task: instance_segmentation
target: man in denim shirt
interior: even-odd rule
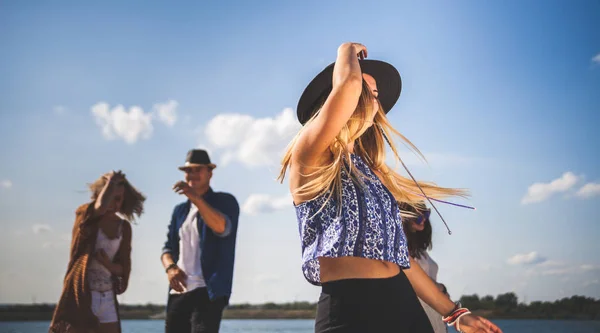
[[[174,191],[187,197],[187,201],[176,206],[173,212],[161,258],[170,284],[165,327],[165,332],[189,333],[210,332],[218,332],[224,307],[228,304],[231,293],[236,237],[239,213],[239,206],[235,197],[228,193],[214,192],[210,186],[212,172],[216,165],[212,164],[206,151],[197,149],[188,151],[185,165],[178,168],[185,173],[185,181],[177,182],[173,187]]]

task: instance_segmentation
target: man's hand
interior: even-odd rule
[[[173,190],[177,193],[181,195],[182,194],[189,198],[189,199],[198,197],[198,195],[196,191],[184,181],[179,181],[173,186]]]
[[[186,284],[187,276],[184,271],[179,268],[179,267],[176,266],[171,268],[167,271],[168,278],[171,288],[178,292],[182,292],[186,291]]]

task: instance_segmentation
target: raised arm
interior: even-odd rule
[[[357,43],[344,43],[338,48],[337,59],[334,66],[332,84],[332,90],[319,113],[312,122],[308,124],[299,138],[295,147],[295,154],[300,161],[307,164],[320,158],[327,149],[355,111],[362,91],[363,79],[359,59],[367,56],[367,50],[364,45]]]
[[[119,171],[115,172],[113,171],[103,176],[107,180],[104,186],[94,204],[94,215],[99,216],[105,214],[107,209],[111,202],[113,198],[114,194],[114,190],[116,186],[121,185],[124,180],[125,175]]]

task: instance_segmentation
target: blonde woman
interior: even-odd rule
[[[400,75],[392,65],[381,61],[367,60],[367,47],[358,43],[344,43],[338,49],[336,61],[315,77],[305,90],[299,102],[297,112],[303,127],[290,144],[283,159],[279,179],[283,180],[289,168],[289,183],[300,227],[304,276],[310,283],[322,286],[314,332],[433,332],[427,316],[418,300],[417,295],[444,317],[448,323],[465,332],[501,332],[499,328],[484,318],[472,315],[458,304],[449,300],[416,264],[412,269],[398,202],[414,204],[422,200],[421,189],[428,197],[435,198],[466,194],[460,190],[439,187],[429,183],[416,183],[399,175],[385,164],[385,139],[393,133],[398,135],[416,150],[412,144],[392,128],[386,117],[400,95],[401,85]],[[390,143],[393,152],[398,156],[396,148]]]
[[[55,310],[49,331],[53,333],[63,332],[76,333],[121,333],[120,321],[116,296],[123,293],[127,288],[131,266],[131,247],[132,229],[129,222],[142,214],[145,197],[127,181],[123,173],[114,171],[104,175],[89,186],[92,193],[91,202],[81,205],[76,211],[76,216],[73,228],[70,258],[65,277],[61,296]]]

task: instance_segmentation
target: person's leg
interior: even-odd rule
[[[168,297],[165,325],[165,333],[191,333],[191,320],[192,306],[193,302],[190,302],[190,292],[187,293],[179,294],[172,294]]]
[[[111,291],[92,291],[92,296],[91,309],[93,314],[97,317],[99,324],[94,330],[95,333],[118,333],[120,329],[118,316],[116,299],[114,293]]]
[[[197,288],[196,305],[192,314],[192,333],[218,333],[219,331],[223,310],[225,306],[225,298],[219,298],[211,301],[209,298],[208,293],[206,288]]]

